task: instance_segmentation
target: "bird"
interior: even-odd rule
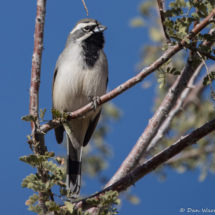
[[[58,58],[54,72],[52,86],[52,108],[61,112],[72,112],[86,105],[94,100],[93,98],[98,98],[106,93],[108,78],[108,65],[107,58],[103,50],[104,48],[105,41],[103,33],[107,28],[95,19],[85,18],[78,21],[68,36],[65,48]],[[70,198],[74,199],[79,197],[81,186],[81,172],[82,150],[87,145],[90,140],[99,120],[102,107],[98,106],[83,117],[74,119],[68,122],[71,129],[71,134],[66,133],[67,149],[67,163],[66,186],[71,191]],[[65,129],[65,124],[55,128],[55,136],[58,143],[62,143]]]

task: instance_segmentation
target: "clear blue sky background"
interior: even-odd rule
[[[1,148],[0,152],[1,160],[1,188],[0,205],[2,214],[12,215],[17,214],[34,214],[26,209],[25,202],[32,193],[31,190],[21,188],[22,179],[33,172],[32,168],[18,160],[19,157],[30,153],[26,140],[26,135],[30,134],[30,124],[21,121],[21,116],[28,114],[30,77],[36,9],[36,0],[1,0],[0,17],[1,30],[0,37],[0,56],[1,62],[0,97],[1,103],[0,107],[1,117]],[[137,8],[141,1],[137,0],[123,1],[124,0],[110,1],[92,0],[86,1],[89,11],[89,17],[97,19],[109,28],[105,31],[106,43],[105,50],[109,63],[109,82],[108,86],[110,90],[132,77],[135,73],[135,66],[139,59],[141,44],[149,42],[146,29],[131,29],[128,24],[129,20],[138,14]],[[125,215],[136,214],[153,215],[162,214],[169,215],[178,214],[181,207],[199,209],[203,207],[214,208],[214,175],[210,175],[202,184],[197,181],[199,171],[184,174],[180,174],[167,170],[167,180],[161,183],[153,174],[149,174],[136,184],[136,188],[132,188],[132,192],[140,197],[141,201],[137,207],[124,200],[119,213]],[[86,12],[83,7],[81,0],[74,1],[70,0],[47,0],[47,7],[45,27],[44,48],[42,63],[42,69],[40,95],[40,108],[47,108],[46,119],[51,119],[51,92],[52,78],[57,58],[64,48],[67,36],[78,20],[86,17]],[[143,90],[139,84],[113,100],[116,105],[123,110],[123,118],[113,126],[112,131],[107,138],[107,142],[111,144],[115,155],[110,161],[109,169],[104,172],[109,178],[113,175],[132,148],[148,123],[148,119],[152,116],[151,108],[153,104],[154,94],[153,88]],[[46,135],[46,143],[50,151],[64,152],[63,148],[56,143],[53,130]],[[86,180],[86,185],[83,189],[83,193],[93,193],[101,189],[101,185],[92,180]]]

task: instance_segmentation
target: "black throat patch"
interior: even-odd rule
[[[99,56],[100,50],[103,49],[104,45],[105,42],[104,37],[102,32],[98,32],[100,33],[95,33],[93,34],[85,40],[83,41],[82,45],[83,49],[83,53],[84,59],[88,67],[93,67],[96,61],[98,60]]]

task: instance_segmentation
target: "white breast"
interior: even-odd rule
[[[72,47],[68,46],[64,50],[58,60],[57,65],[58,69],[57,74],[54,85],[53,94],[53,102],[54,108],[60,111],[74,111],[82,107],[87,104],[91,101],[89,96],[101,96],[106,93],[106,88],[108,73],[108,66],[106,57],[102,49],[100,52],[100,55],[93,68],[88,68],[85,63],[81,54],[81,50],[80,46],[76,46]]]

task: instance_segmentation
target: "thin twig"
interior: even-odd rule
[[[88,15],[88,9],[87,8],[84,0],[82,0],[84,7],[87,13],[87,17]]]
[[[212,83],[210,82],[212,82],[210,76],[207,65],[205,61],[199,52],[197,52],[197,53],[201,59],[204,64],[206,68],[209,80],[211,91],[212,96],[215,102],[215,97],[214,92],[212,87]]]
[[[202,93],[205,88],[206,90],[206,87],[201,83],[203,83],[203,79],[207,74],[202,76],[204,77],[198,81],[198,82],[195,86],[195,87],[188,96],[185,101],[183,105],[183,108],[185,108],[191,103],[195,103],[195,105],[201,105],[200,100],[200,96]],[[212,68],[213,70],[215,66],[215,64],[214,64],[209,67],[209,72]]]
[[[215,61],[215,56],[214,56],[207,52],[201,50],[201,49],[194,47],[193,47],[190,45],[186,44],[185,47],[195,52],[198,52],[203,55],[207,57],[208,58],[209,58]]]
[[[171,44],[171,40],[169,36],[166,31],[166,26],[164,25],[165,19],[163,7],[161,0],[157,0],[158,7],[160,14],[161,24],[163,28],[164,36],[165,34],[167,44]]]

